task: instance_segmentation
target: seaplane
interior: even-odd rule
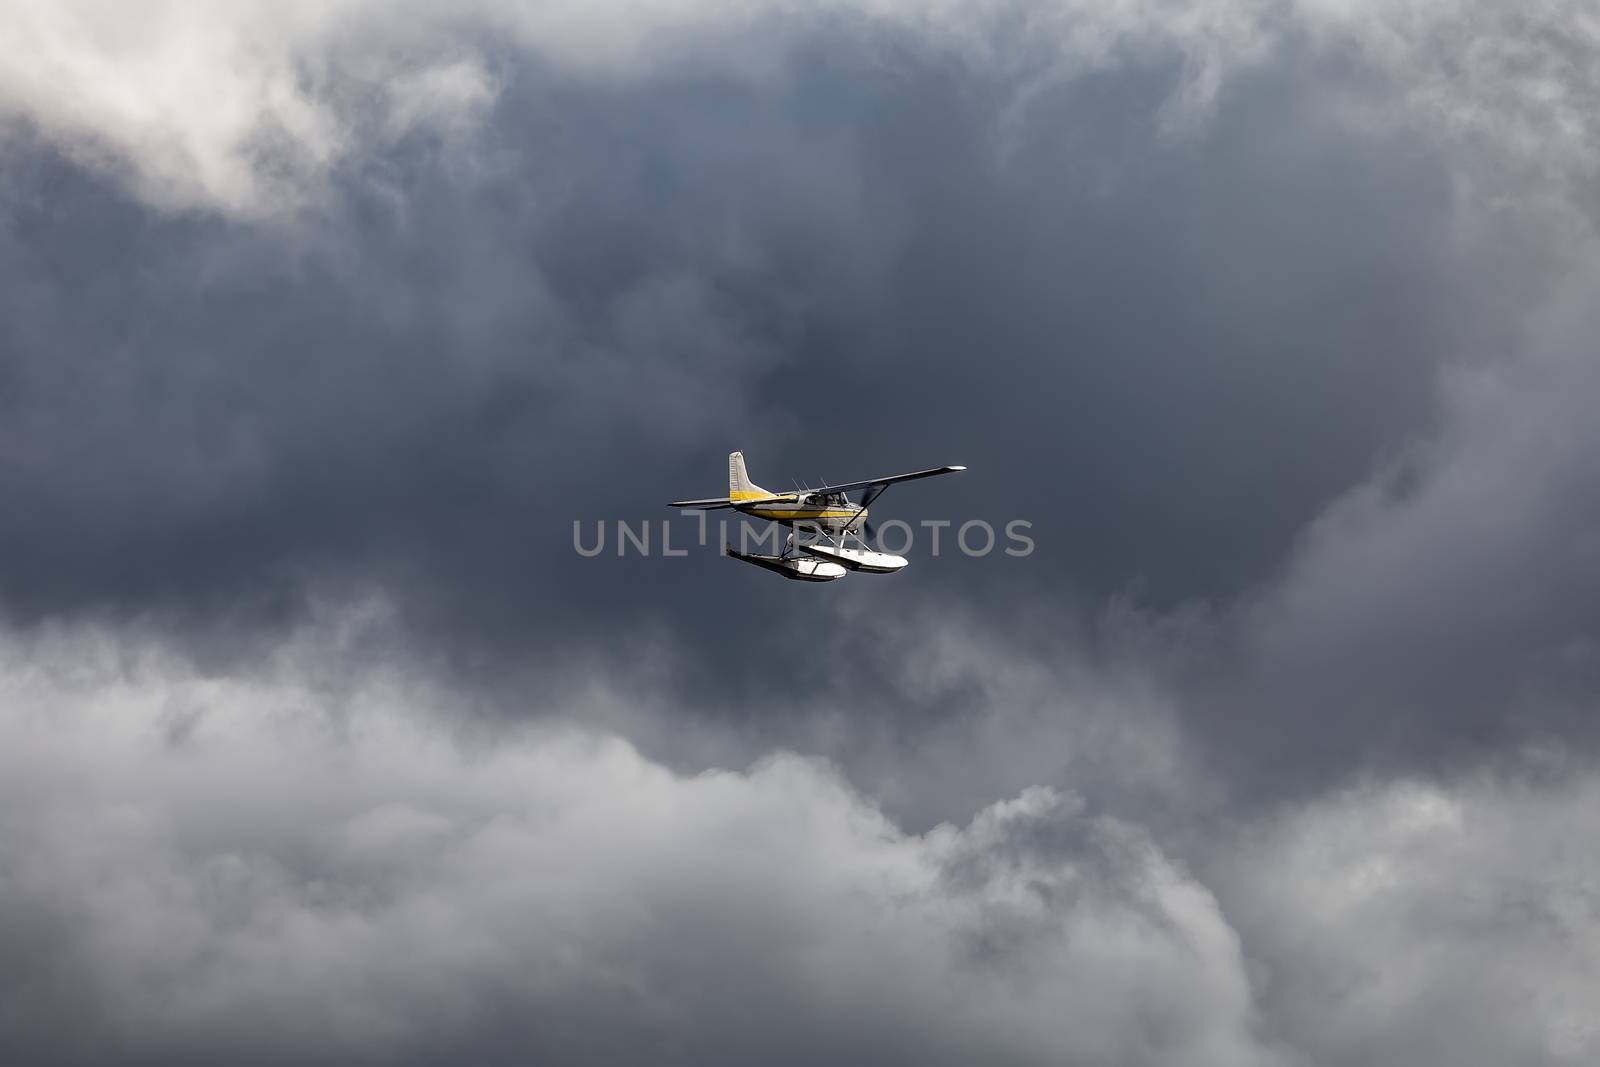
[[[946,466],[897,475],[779,493],[770,492],[750,481],[742,452],[734,451],[728,457],[729,492],[728,497],[671,502],[670,508],[703,510],[732,509],[751,517],[771,521],[790,530],[781,552],[775,556],[736,551],[731,544],[725,545],[724,554],[798,581],[825,582],[837,580],[852,571],[871,574],[894,574],[909,565],[906,557],[873,549],[865,539],[874,536],[867,520],[869,507],[892,484],[967,470],[963,465]],[[801,536],[802,530],[817,535],[814,541]],[[850,501],[848,493],[861,492],[859,501]]]

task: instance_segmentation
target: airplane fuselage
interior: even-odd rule
[[[830,533],[836,533],[866,518],[867,510],[849,502],[820,502],[778,498],[773,500],[737,502],[733,505],[740,513],[786,526],[814,527]]]

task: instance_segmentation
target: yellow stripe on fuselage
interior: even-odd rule
[[[812,509],[783,509],[754,507],[746,505],[738,509],[751,516],[772,520],[815,519],[836,518],[850,518],[858,513],[850,510],[828,509],[824,510]]]

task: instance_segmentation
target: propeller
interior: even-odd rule
[[[862,491],[859,502],[859,506],[864,509],[870,505],[882,491],[882,488],[871,487]],[[876,531],[870,518],[861,519],[861,533],[868,542],[876,543]]]

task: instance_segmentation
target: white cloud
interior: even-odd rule
[[[271,210],[300,194],[343,149],[345,133],[337,116],[318,102],[309,84],[315,73],[303,66],[305,42],[324,30],[311,5],[254,3],[219,5],[172,0],[135,4],[97,2],[57,3],[12,0],[0,5],[0,33],[5,59],[0,65],[0,114],[24,122],[79,160],[127,174],[138,195],[164,208],[204,205],[241,213]]]
[[[1593,846],[1592,814],[1600,797],[1600,779],[1590,776],[1539,789],[1486,779],[1446,787],[1405,781],[1351,789],[1253,826],[1245,846],[1218,866],[1217,886],[1254,959],[1264,962],[1264,1010],[1316,1063],[1329,1065],[1392,1062],[1420,1064],[1587,1064],[1600,1057],[1600,1030],[1592,1006],[1600,1001],[1600,855]]]
[[[1354,2],[1350,0],[1299,0],[1297,10],[1326,49],[1350,48],[1399,93],[1366,111],[1370,121],[1415,124],[1462,142],[1490,143],[1520,164],[1558,178],[1578,178],[1592,174],[1600,158],[1600,128],[1596,124],[1596,101],[1600,94],[1600,19],[1592,5],[1564,0],[1541,0],[1512,4],[1481,0],[1408,0],[1396,3]]]
[[[1032,787],[983,809],[966,825],[906,833],[823,762],[778,752],[745,770],[674,774],[617,737],[570,729],[441,725],[457,699],[406,670],[348,670],[353,631],[303,634],[253,675],[207,677],[157,646],[82,627],[0,645],[0,1037],[63,1058],[110,1048],[158,1058],[254,1048],[263,1058],[546,1054],[554,1058],[710,1058],[917,1056],[921,1060],[1159,1064],[1587,1064],[1600,1046],[1589,1008],[1600,995],[1600,863],[1588,829],[1600,787],[1593,774],[1557,775],[1538,788],[1485,777],[1448,784],[1380,780],[1228,825],[1204,818],[1181,848],[1199,858],[1202,882],[1147,830],[1052,788]]]
[[[970,4],[943,0],[832,0],[824,4],[776,5],[745,0],[612,0],[524,5],[482,0],[445,9],[408,0],[235,0],[224,5],[193,0],[0,0],[0,119],[37,132],[81,161],[126,176],[136,194],[157,207],[263,217],[317,198],[332,167],[375,146],[369,132],[425,120],[451,130],[473,127],[495,96],[497,83],[484,56],[490,43],[578,78],[636,84],[666,73],[714,74],[754,82],[780,82],[793,42],[824,25],[846,33],[877,29],[908,37],[1012,88],[1012,106],[995,119],[1002,127],[1033,109],[1048,88],[1130,63],[1171,63],[1180,72],[1159,116],[1168,129],[1193,128],[1237,71],[1252,69],[1288,41],[1309,40],[1315,55],[1353,60],[1365,90],[1342,97],[1354,122],[1412,130],[1449,143],[1468,160],[1509,162],[1564,189],[1595,170],[1598,20],[1576,0],[1547,0],[1510,7],[1487,0],[1410,2],[1303,0],[1290,11],[1259,0],[1140,0]]]
[[[481,65],[471,59],[457,58],[415,71],[407,71],[392,79],[386,86],[391,104],[385,120],[391,133],[399,135],[418,128],[432,128],[458,135],[472,130],[474,117],[495,98],[496,88]]]
[[[481,1034],[512,1031],[519,1048],[589,1058],[607,1042],[749,1061],[776,1047],[809,1059],[879,1048],[926,1059],[1232,1065],[1272,1060],[1252,1038],[1251,998],[1236,939],[1211,895],[1135,826],[1084,812],[1072,797],[1039,787],[986,809],[965,829],[944,825],[920,836],[904,833],[822,763],[778,752],[747,770],[674,775],[614,737],[535,729],[469,739],[445,734],[425,707],[449,699],[415,679],[380,672],[334,696],[301,661],[323,655],[295,650],[257,678],[205,678],[159,651],[80,631],[5,648],[0,685],[0,912],[13,936],[4,953],[10,1041],[71,1050],[78,1039],[151,1055],[176,1054],[224,1040],[287,1055],[385,1055],[473,1047]]]

